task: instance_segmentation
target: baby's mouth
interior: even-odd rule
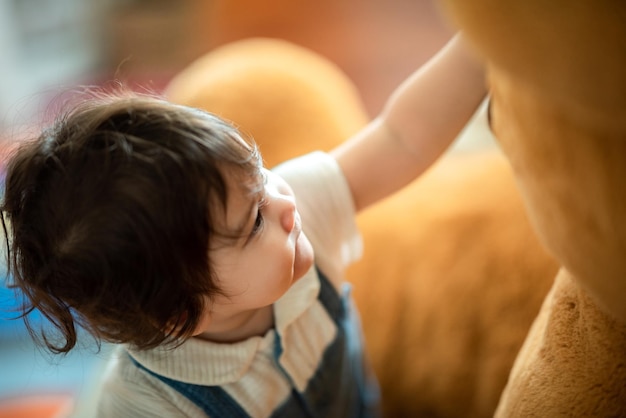
[[[292,232],[293,236],[297,239],[298,238],[302,231],[302,227],[300,214],[296,211],[295,215],[295,219],[294,226]]]

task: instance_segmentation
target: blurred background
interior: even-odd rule
[[[391,90],[414,69],[446,42],[453,32],[441,18],[432,0],[322,0],[314,2],[299,0],[269,0],[261,2],[250,0],[1,0],[0,5],[0,46],[3,52],[0,56],[0,110],[4,127],[24,122],[35,116],[53,95],[72,85],[98,83],[114,77],[129,83],[157,89],[162,88],[173,74],[207,51],[227,42],[251,36],[267,36],[287,39],[318,52],[338,64],[357,85],[370,112],[375,114]]]
[[[311,49],[335,62],[355,83],[371,117],[378,113],[388,95],[401,81],[439,49],[453,34],[432,0],[199,0],[0,0],[0,145],[26,136],[38,127],[52,99],[75,85],[100,85],[114,78],[136,88],[160,91],[176,73],[201,55],[220,45],[246,37],[259,36],[282,38]],[[0,417],[15,416],[17,409],[9,410],[17,402],[26,398],[34,415],[21,416],[65,416],[72,403],[80,398],[77,415],[88,415],[88,401],[110,348],[105,345],[99,354],[89,339],[76,352],[65,357],[53,357],[42,352],[33,345],[21,321],[10,320],[19,302],[3,282],[0,286]],[[33,323],[46,325],[34,314]],[[33,402],[34,397],[41,401],[38,408]]]

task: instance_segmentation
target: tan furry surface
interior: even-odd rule
[[[585,292],[579,288],[567,271],[561,270],[541,310],[517,359],[508,384],[497,410],[496,417],[557,416],[586,417],[626,417],[626,366],[623,359],[626,348],[626,326],[601,311]]]
[[[498,417],[554,416],[619,417],[626,415],[626,145],[626,3],[618,1],[477,0],[470,2],[442,0],[446,10],[486,59],[490,75],[493,129],[512,167],[530,218],[539,237],[562,267],[518,358],[498,408]]]
[[[388,416],[479,417],[492,416],[513,362],[557,270],[556,264],[541,248],[528,223],[508,165],[500,153],[494,151],[463,155],[449,155],[408,188],[362,214],[359,219],[365,242],[364,258],[349,270],[349,279],[356,283],[354,294],[361,313],[371,358],[378,375]]]

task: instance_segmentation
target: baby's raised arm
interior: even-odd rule
[[[486,93],[483,66],[467,47],[465,42],[458,34],[439,52],[397,88],[388,100],[381,114],[357,134],[331,152],[338,162],[344,173],[350,186],[357,211],[391,194],[410,182],[422,173],[440,156],[456,137],[476,110]]]

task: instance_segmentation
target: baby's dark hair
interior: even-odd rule
[[[127,343],[138,349],[148,349],[164,344],[178,344],[191,335],[205,309],[206,300],[221,293],[210,265],[209,249],[218,232],[215,225],[217,210],[226,210],[227,188],[223,176],[225,172],[257,177],[261,163],[255,145],[243,140],[233,126],[206,112],[176,105],[148,95],[117,94],[93,95],[67,112],[37,138],[21,145],[8,162],[1,217],[6,237],[9,276],[12,283],[25,297],[22,315],[31,334],[53,352],[66,353],[76,345],[78,325],[83,327],[100,341]],[[63,341],[55,343],[43,329],[39,334],[27,317],[33,309],[39,310],[61,334]]]

